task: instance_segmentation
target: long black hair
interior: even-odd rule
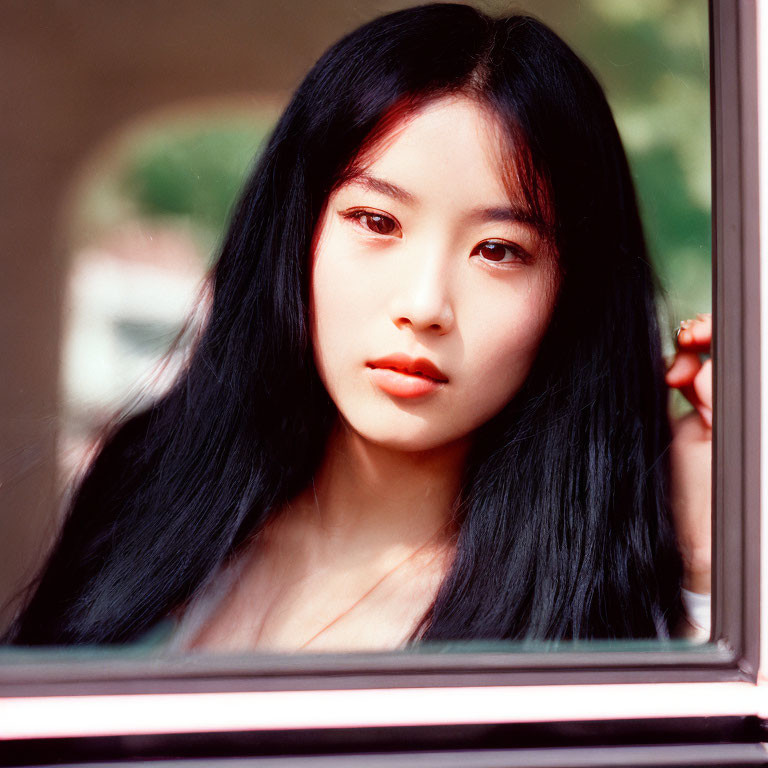
[[[432,4],[392,13],[362,26],[329,49],[307,75],[281,118],[237,206],[213,274],[213,300],[207,324],[188,365],[170,392],[143,412],[124,421],[105,442],[74,497],[57,544],[10,636],[18,645],[128,642],[186,603],[238,546],[309,482],[320,461],[336,412],[315,371],[308,332],[308,257],[323,201],[389,117],[443,95],[463,93],[490,108],[506,131],[511,155],[532,206],[548,206],[562,280],[554,316],[527,381],[506,408],[481,429],[465,470],[456,558],[413,640],[497,639],[642,638],[665,636],[679,619],[681,566],[667,501],[669,426],[652,276],[626,157],[601,87],[582,61],[547,26],[525,15],[493,19],[464,4]]]

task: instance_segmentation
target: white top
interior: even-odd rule
[[[683,588],[682,591],[682,599],[689,622],[693,625],[696,630],[696,638],[706,641],[710,638],[711,630],[711,595],[693,592]]]

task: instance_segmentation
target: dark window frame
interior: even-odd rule
[[[759,646],[760,484],[760,392],[756,5],[754,0],[710,0],[710,35],[713,190],[714,377],[715,405],[713,527],[716,544],[713,568],[713,642],[699,648],[683,648],[678,640],[663,649],[649,651],[649,644],[627,643],[627,650],[593,650],[600,644],[591,644],[583,651],[529,652],[435,652],[282,656],[246,655],[238,656],[150,657],[118,651],[26,651],[8,648],[0,652],[0,696],[96,693],[145,693],[330,689],[641,682],[757,681]]]

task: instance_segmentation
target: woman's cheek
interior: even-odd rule
[[[494,306],[486,304],[485,308],[491,312],[477,315],[483,320],[477,323],[478,331],[472,344],[466,347],[475,350],[472,376],[480,385],[478,392],[482,390],[485,395],[487,419],[501,410],[518,392],[528,376],[549,323],[552,309],[548,292],[538,290],[534,293],[527,292],[523,301],[519,295],[510,297]]]
[[[350,251],[346,244],[337,242],[333,251],[317,250],[313,262],[310,297],[311,323],[310,329],[316,365],[322,379],[329,390],[334,392],[356,367],[360,367],[372,350],[366,348],[366,339],[371,339],[367,319],[371,313],[376,293],[372,275],[360,266],[360,255]]]
[[[529,372],[538,346],[527,343],[527,339],[513,338],[503,338],[491,346],[487,354],[474,365],[476,373],[472,378],[476,382],[475,395],[483,404],[481,414],[484,420],[489,419],[497,413],[515,396],[522,386]]]

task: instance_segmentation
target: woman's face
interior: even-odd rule
[[[556,260],[544,236],[527,219],[521,198],[511,199],[499,169],[501,148],[493,118],[468,97],[444,97],[423,107],[367,152],[356,175],[331,193],[315,232],[311,273],[310,314],[315,361],[322,381],[346,423],[366,440],[395,449],[421,452],[466,439],[507,404],[525,381],[551,316],[557,289]]]

